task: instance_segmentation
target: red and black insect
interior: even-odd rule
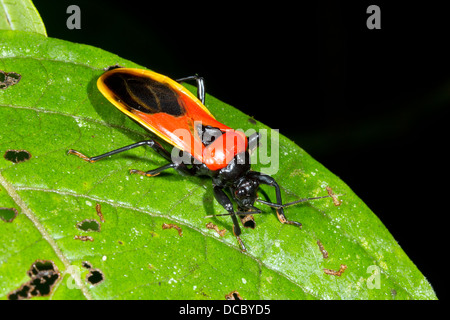
[[[283,207],[310,200],[324,198],[330,196],[303,199],[283,205],[280,188],[276,181],[270,176],[251,170],[250,153],[258,146],[259,134],[255,133],[249,137],[217,121],[204,104],[205,94],[203,78],[196,76],[186,77],[175,81],[165,76],[148,70],[127,68],[117,68],[106,72],[98,79],[97,86],[102,94],[121,111],[174,147],[172,152],[167,151],[161,144],[152,139],[138,142],[94,157],[88,157],[81,153],[72,149],[67,152],[73,154],[89,162],[94,162],[106,157],[141,146],[149,146],[169,162],[165,165],[150,171],[130,170],[130,173],[152,177],[167,169],[175,169],[184,175],[208,176],[212,178],[213,189],[216,200],[221,204],[231,217],[233,222],[233,231],[238,240],[242,250],[245,251],[245,246],[240,238],[241,232],[237,217],[241,217],[262,212],[253,205],[257,201],[275,208],[280,222],[301,227],[301,223],[288,220],[284,213]],[[276,203],[267,202],[257,198],[257,190],[260,184],[265,184],[275,188],[276,196]],[[190,80],[197,81],[197,97],[179,83]],[[226,192],[227,189],[238,206],[236,212],[233,204]]]

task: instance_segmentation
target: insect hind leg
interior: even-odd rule
[[[92,163],[107,157],[123,152],[139,147],[144,146],[149,146],[160,155],[167,160],[171,161],[171,153],[166,150],[157,142],[153,140],[144,140],[112,151],[93,157],[89,157],[85,155],[78,151],[71,149],[68,152],[68,154],[73,154],[86,161]]]
[[[151,170],[145,172],[140,170],[132,169],[130,171],[131,174],[137,174],[149,177],[157,176],[158,175],[163,171],[167,169],[174,168],[176,168],[177,165],[174,163],[170,163],[168,164],[167,164],[158,168]]]

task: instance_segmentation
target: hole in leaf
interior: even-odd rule
[[[124,67],[117,64],[115,65],[109,66],[105,68],[104,67],[104,71],[108,71],[119,68],[123,68]]]
[[[6,222],[11,222],[15,219],[18,214],[18,213],[17,209],[13,208],[4,208],[0,207],[0,219],[1,219]]]
[[[36,260],[31,266],[29,271],[27,271],[27,274],[30,278],[30,280],[24,284],[18,289],[13,291],[8,294],[8,299],[12,300],[16,300],[29,299],[33,297],[40,296],[46,296],[50,294],[52,289],[60,277],[60,274],[56,266],[53,261],[43,260]]]
[[[225,295],[226,300],[243,300],[243,299],[240,295],[238,291],[233,291],[229,293],[230,294]]]
[[[0,71],[0,89],[5,89],[16,84],[20,81],[21,77],[21,75],[17,73],[13,72],[5,72],[1,70]]]
[[[31,158],[31,154],[28,151],[24,150],[7,150],[4,155],[4,157],[5,159],[14,163],[18,163],[22,162],[27,161]]]
[[[87,219],[78,223],[76,226],[80,230],[89,232],[91,231],[100,232],[101,228],[100,224],[98,221],[91,219]]]
[[[254,219],[253,215],[240,215],[239,217],[243,226],[246,228],[250,228],[253,229],[256,227],[256,223]]]
[[[100,284],[103,280],[104,282],[104,276],[102,272],[98,269],[91,269],[89,273],[86,276],[86,281],[95,286],[96,285]]]
[[[89,263],[91,262],[85,261],[82,262],[82,267],[87,269],[91,269],[92,267],[93,266]]]

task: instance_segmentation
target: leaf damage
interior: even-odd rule
[[[223,237],[225,235],[226,231],[226,229],[219,230],[218,226],[214,224],[211,222],[210,222],[206,224],[206,228],[213,230],[214,230],[218,233],[220,237]]]
[[[16,85],[20,81],[22,76],[19,74],[15,72],[7,72],[0,70],[0,89],[6,89],[11,86]]]
[[[182,228],[177,225],[172,223],[168,224],[167,223],[163,223],[162,225],[162,229],[169,229],[173,228],[177,230],[180,237],[182,237],[183,233],[182,232]]]
[[[25,283],[18,289],[13,291],[8,294],[8,300],[18,300],[29,299],[34,297],[43,296],[48,296],[51,292],[56,283],[61,276],[59,271],[53,261],[49,260],[36,260],[31,266],[27,274],[31,279]]]
[[[96,232],[100,232],[101,230],[101,226],[99,222],[97,220],[93,219],[86,219],[82,221],[77,223],[76,227],[80,230],[88,232],[92,231]]]
[[[18,210],[14,208],[8,208],[0,207],[0,219],[6,222],[10,223],[16,218],[18,214]]]
[[[321,240],[317,240],[317,242],[319,249],[321,252],[324,259],[327,259],[328,257],[328,253],[324,248],[323,244],[319,241]]]
[[[99,203],[97,203],[95,208],[96,210],[96,212],[99,217],[101,222],[104,223],[105,221],[103,214],[101,210],[101,204]]]
[[[21,150],[9,149],[4,153],[4,157],[5,159],[14,163],[19,163],[24,162],[30,160],[32,156],[31,153],[26,150]]]
[[[342,200],[340,200],[338,199],[338,195],[336,195],[333,191],[331,187],[327,186],[326,189],[328,194],[332,199],[335,206],[340,206],[342,204]]]
[[[340,277],[344,272],[347,268],[347,266],[343,264],[341,264],[340,267],[341,268],[337,271],[329,269],[324,268],[324,273],[330,275],[338,276]]]
[[[93,242],[94,240],[92,236],[80,235],[75,235],[74,238],[74,240],[89,241]]]
[[[243,299],[239,293],[239,292],[235,290],[236,291],[233,291],[225,295],[225,299],[228,300],[243,300]]]

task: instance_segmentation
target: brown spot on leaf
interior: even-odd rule
[[[211,222],[210,222],[206,224],[206,228],[214,230],[222,237],[225,235],[226,231],[226,229],[219,230],[219,228]]]
[[[4,155],[4,157],[5,159],[14,163],[18,163],[28,161],[30,158],[31,160],[31,154],[26,150],[7,150]]]
[[[78,235],[75,235],[74,238],[76,240],[86,241],[90,241],[93,242],[94,240],[91,236],[87,236],[83,235],[82,236]]]
[[[16,217],[18,214],[18,213],[17,209],[13,208],[6,208],[0,207],[0,219],[4,221],[9,223],[13,221]]]
[[[0,71],[0,89],[5,89],[18,83],[21,79],[21,75],[17,73],[13,72],[5,72],[1,70]]]
[[[321,240],[317,240],[317,243],[322,254],[324,259],[328,258],[328,253],[324,248],[323,244],[319,241]]]
[[[182,236],[182,228],[175,224],[169,224],[163,223],[162,228],[163,229],[169,229],[173,228],[177,230],[180,237]]]
[[[103,224],[105,221],[104,217],[101,210],[101,204],[97,203],[95,208],[98,216],[99,216],[100,219]]]
[[[324,273],[331,275],[337,276],[341,276],[343,272],[347,269],[347,266],[342,264],[341,263],[340,268],[338,271],[328,269],[324,269]]]
[[[22,285],[19,289],[13,291],[8,294],[8,300],[16,300],[29,299],[33,297],[42,296],[48,296],[55,285],[57,281],[60,277],[60,274],[56,266],[53,261],[47,260],[36,260],[31,266],[27,274],[30,278],[30,280]]]
[[[240,295],[238,291],[235,290],[235,291],[230,292],[229,294],[225,295],[225,299],[228,300],[243,300],[243,299]]]
[[[333,192],[332,188],[331,188],[327,186],[326,189],[328,193],[328,195],[332,197],[334,205],[336,206],[340,206],[342,202],[343,201],[339,200],[337,195]]]

